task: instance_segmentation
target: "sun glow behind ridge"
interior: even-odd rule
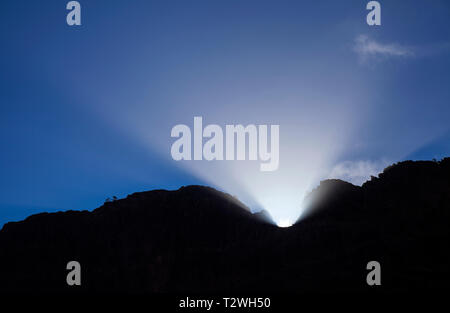
[[[279,70],[279,64],[254,64],[262,73],[258,76],[245,72],[231,80],[224,80],[221,75],[231,71],[227,63],[218,63],[214,73],[210,73],[210,68],[199,64],[204,75],[193,77],[186,71],[173,70],[173,81],[166,93],[159,95],[156,103],[153,95],[145,95],[133,106],[133,110],[126,109],[110,113],[113,122],[127,132],[139,142],[148,147],[149,152],[169,161],[176,168],[187,173],[209,185],[234,196],[255,212],[265,209],[272,217],[276,225],[294,224],[302,214],[302,202],[305,195],[316,186],[320,180],[329,173],[336,159],[352,139],[351,135],[363,120],[362,114],[358,114],[358,106],[367,94],[357,77],[349,76],[345,79],[336,80],[334,75],[339,71],[339,64],[332,68],[319,63],[312,64],[306,59],[296,71],[291,71],[291,65],[286,63],[286,74],[281,78],[273,75],[273,70]],[[225,125],[280,125],[279,168],[273,172],[263,172],[259,171],[260,161],[225,161],[187,160],[176,161],[171,158],[171,146],[175,139],[171,137],[171,130],[175,125],[184,124],[193,130],[194,116],[202,116],[204,126],[214,124],[225,129]],[[158,103],[158,115],[165,118],[155,118],[154,107]],[[242,70],[241,63],[232,68],[237,72]],[[179,185],[186,184],[180,180]],[[318,72],[322,75],[311,75]],[[113,103],[118,100],[110,99]]]
[[[288,219],[281,219],[277,222],[277,226],[281,228],[287,228],[292,226],[294,224]]]
[[[299,220],[302,214],[302,202],[305,195],[317,185],[321,178],[327,175],[334,160],[346,143],[348,129],[344,129],[340,132],[335,132],[336,124],[350,125],[352,116],[348,115],[343,120],[336,117],[344,114],[341,106],[339,114],[333,110],[320,115],[302,116],[294,119],[290,113],[286,117],[274,116],[273,121],[254,116],[238,118],[232,115],[228,115],[212,112],[203,118],[205,125],[216,124],[222,126],[229,124],[240,124],[245,126],[251,124],[280,124],[280,161],[279,168],[272,172],[261,172],[259,168],[261,162],[248,160],[222,161],[215,160],[181,161],[170,160],[180,171],[185,171],[209,185],[234,196],[247,206],[254,212],[265,210],[270,214],[275,224],[281,227],[290,226]],[[193,128],[193,117],[179,116],[172,118],[172,122],[161,128],[167,131],[159,136],[153,133],[144,119],[140,116],[135,116],[129,120],[134,120],[133,126],[127,130],[135,130],[139,138],[148,145],[149,139],[152,144],[150,148],[152,153],[159,153],[162,158],[170,158],[171,144],[176,140],[170,137],[170,128],[181,122]],[[320,123],[320,118],[326,118],[327,115],[334,115],[335,121],[326,125]],[[150,139],[148,134],[153,134]]]

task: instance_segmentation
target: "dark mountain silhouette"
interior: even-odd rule
[[[157,190],[132,194],[124,199],[108,202],[93,211],[73,211],[32,215],[23,221],[7,223],[0,232],[0,291],[15,292],[117,292],[138,293],[249,292],[367,291],[377,287],[379,291],[433,291],[447,289],[450,269],[450,157],[440,161],[402,162],[389,167],[360,187],[338,180],[328,180],[321,183],[305,200],[307,211],[300,221],[289,228],[279,228],[268,222],[269,215],[264,212],[254,215],[237,199],[208,187],[190,186],[174,191]],[[66,264],[73,259],[81,263],[82,270],[82,285],[75,287],[66,286]],[[382,286],[370,287],[366,284],[366,264],[371,260],[379,261],[382,269]]]

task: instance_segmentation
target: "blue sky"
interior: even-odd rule
[[[302,197],[323,178],[336,177],[359,183],[388,164],[406,159],[430,159],[448,156],[450,151],[450,2],[444,1],[381,1],[382,26],[366,25],[366,1],[82,1],[82,26],[70,27],[66,24],[66,1],[7,1],[2,2],[0,13],[0,223],[21,219],[35,212],[75,209],[93,209],[113,195],[121,197],[133,192],[159,188],[175,188],[189,184],[209,184],[236,195],[253,208],[263,207],[279,218],[292,218],[298,212]],[[251,165],[222,162],[202,163],[178,163],[170,158],[170,129],[178,123],[192,125],[194,116],[203,116],[206,124],[280,124],[280,170],[276,173],[262,175]]]

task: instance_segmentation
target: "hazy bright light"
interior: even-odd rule
[[[277,224],[278,227],[285,228],[292,226],[292,222],[288,219],[282,219],[278,221]]]
[[[275,110],[279,107],[269,104],[266,99],[259,98],[251,100],[243,99],[239,107],[246,108],[246,103],[260,103],[264,104],[258,115],[273,116],[269,119],[263,119],[241,109],[242,117],[231,114],[214,112],[213,108],[203,108],[204,112],[210,110],[209,114],[203,114],[204,125],[217,124],[223,127],[227,124],[257,125],[266,124],[280,124],[280,164],[278,170],[271,172],[260,172],[260,161],[178,161],[170,160],[174,166],[199,178],[207,184],[235,196],[253,211],[266,210],[272,216],[274,223],[284,227],[290,226],[298,220],[302,213],[302,203],[304,196],[316,186],[320,180],[329,173],[335,158],[346,145],[351,123],[352,116],[343,104],[344,100],[337,101],[336,98],[319,102],[311,98],[305,100],[292,97],[290,108],[296,107],[292,112],[285,112],[281,115]],[[190,115],[173,117],[166,125],[159,127],[167,131],[156,135],[150,128],[147,121],[143,121],[139,116],[133,115],[133,127],[136,132],[146,144],[151,143],[156,147],[152,152],[161,152],[161,157],[171,159],[170,150],[174,139],[170,138],[170,128],[182,122],[192,128],[194,115]],[[306,103],[302,107],[305,113],[298,116],[297,109],[298,103]],[[214,95],[211,101],[219,102],[224,100]],[[334,120],[325,124],[321,123],[320,119]],[[318,114],[320,107],[325,107],[323,111]],[[186,102],[186,99],[180,99],[180,103]],[[229,100],[230,104],[237,101]],[[219,103],[218,107],[226,106]],[[195,106],[192,102],[187,105]],[[334,131],[339,128],[339,132]]]
[[[296,222],[302,213],[301,205],[305,195],[315,187],[322,178],[329,174],[338,156],[346,149],[352,140],[351,136],[365,120],[358,110],[367,97],[367,93],[357,76],[341,76],[342,69],[346,74],[346,67],[338,64],[331,68],[328,62],[311,63],[311,59],[296,59],[296,71],[292,72],[292,65],[286,63],[286,70],[282,76],[274,75],[280,68],[275,64],[254,67],[263,73],[256,75],[251,71],[241,73],[242,64],[231,69],[226,63],[217,63],[213,73],[208,65],[198,64],[205,74],[193,77],[188,70],[173,69],[171,84],[165,87],[163,95],[153,90],[153,94],[144,96],[131,108],[127,106],[117,112],[111,112],[111,118],[140,143],[149,147],[152,154],[158,153],[162,159],[168,159],[174,166],[200,179],[209,185],[233,195],[254,211],[267,210],[276,224],[289,226]],[[280,125],[279,169],[274,172],[263,172],[259,170],[260,161],[175,161],[171,158],[171,146],[174,141],[170,136],[171,127],[183,123],[193,129],[194,116],[202,116],[204,125],[216,124],[223,128],[228,124]],[[231,79],[223,79],[235,71],[242,74],[238,76],[232,75]],[[158,105],[158,114],[153,113]]]

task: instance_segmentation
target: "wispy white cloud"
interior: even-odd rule
[[[368,59],[381,59],[397,57],[397,58],[412,57],[416,55],[413,48],[405,46],[395,43],[381,43],[365,35],[361,35],[356,37],[354,45],[354,50],[358,55],[361,61],[365,61]]]
[[[365,181],[369,180],[371,176],[376,176],[384,170],[390,163],[389,161],[385,160],[372,161],[368,160],[361,160],[357,161],[347,161],[337,164],[332,170],[328,178],[341,179],[350,182],[356,185],[362,185]]]

